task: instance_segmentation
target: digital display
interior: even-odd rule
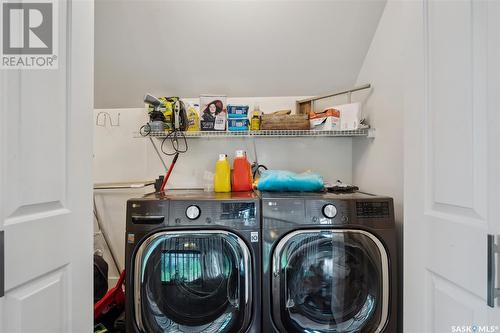
[[[356,205],[357,216],[365,218],[386,218],[390,216],[390,210],[388,202],[381,202],[370,201],[366,202],[357,202]]]
[[[246,220],[255,219],[256,211],[255,203],[243,203],[239,202],[237,203],[222,203],[221,206],[222,210],[220,218],[222,220]]]

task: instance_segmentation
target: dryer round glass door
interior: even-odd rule
[[[285,236],[277,245],[273,254],[272,295],[273,318],[280,331],[293,332],[349,333],[354,332],[381,332],[387,320],[389,295],[388,266],[387,254],[381,242],[372,234],[359,230],[331,230],[302,230],[293,232]]]
[[[251,310],[252,278],[251,255],[245,242],[235,234],[223,231],[179,231],[157,233],[145,240],[136,253],[134,279],[135,317],[137,325],[142,332],[238,332],[247,326],[250,320]]]

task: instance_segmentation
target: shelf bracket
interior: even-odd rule
[[[376,129],[374,128],[369,128],[367,132],[367,138],[374,139],[376,136]]]

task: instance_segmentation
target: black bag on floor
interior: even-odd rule
[[[108,265],[104,258],[98,254],[94,254],[94,304],[98,302],[106,293],[108,290]]]

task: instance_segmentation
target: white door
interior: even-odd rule
[[[500,1],[421,1],[408,3],[408,33],[405,108],[405,195],[404,246],[404,333],[459,332],[500,332],[500,302],[496,299],[494,308],[487,306],[487,234],[500,234]]]
[[[55,13],[54,37],[58,40],[58,69],[17,69],[0,70],[0,228],[4,233],[4,257],[5,282],[0,287],[6,292],[0,299],[0,332],[88,333],[92,331],[93,322],[92,309],[93,304],[92,285],[92,180],[91,176],[92,142],[93,72],[93,2],[86,1],[58,1]]]

